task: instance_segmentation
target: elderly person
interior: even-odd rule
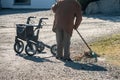
[[[81,7],[81,5],[75,0],[58,0],[57,3],[52,6],[52,10],[55,14],[55,18],[53,27],[53,31],[56,33],[57,49],[56,59],[62,59],[66,61],[72,61],[70,57],[70,42],[73,30],[73,29],[77,29],[79,26],[82,20]]]

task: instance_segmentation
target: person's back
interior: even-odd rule
[[[78,6],[80,6],[78,2],[74,0],[62,0],[60,1],[59,1],[54,12],[55,12],[55,18],[56,22],[55,20],[55,26],[59,26],[57,27],[62,28],[69,33],[72,34],[72,30],[74,26],[74,21],[75,15],[79,20],[80,23],[81,15],[81,8]]]

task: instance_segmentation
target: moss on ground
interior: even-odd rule
[[[101,56],[106,58],[108,62],[113,63],[111,64],[119,65],[120,67],[120,34],[115,34],[110,36],[104,37],[101,39],[93,43],[91,43],[91,47],[93,50],[94,51]]]

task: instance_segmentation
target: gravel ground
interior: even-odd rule
[[[37,54],[32,57],[26,55],[24,51],[21,55],[17,55],[14,51],[13,47],[15,40],[16,31],[15,24],[21,23],[25,23],[28,16],[36,16],[35,23],[37,23],[40,17],[46,17],[50,19],[46,21],[47,25],[42,28],[40,34],[40,40],[47,44],[51,45],[55,44],[55,34],[51,31],[52,27],[53,19],[53,14],[52,12],[48,10],[49,11],[25,10],[1,10],[0,13],[0,80],[119,80],[120,78],[120,66],[116,66],[111,64],[109,64],[105,61],[99,61],[96,63],[89,63],[77,61],[71,62],[65,62],[58,60],[55,59],[50,52],[50,49],[45,48],[44,52],[40,53]],[[83,20],[81,25],[78,30],[79,30],[84,37],[87,42],[92,42],[102,37],[103,36],[120,33],[120,16],[99,15],[98,15],[93,15],[89,16],[83,16]],[[86,47],[75,31],[73,31],[73,34],[71,42],[71,57],[73,57],[73,55],[77,55],[87,49]]]

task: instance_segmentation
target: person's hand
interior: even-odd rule
[[[76,26],[74,26],[74,29],[77,30]]]
[[[52,31],[55,32],[56,32],[56,30],[53,26]]]

